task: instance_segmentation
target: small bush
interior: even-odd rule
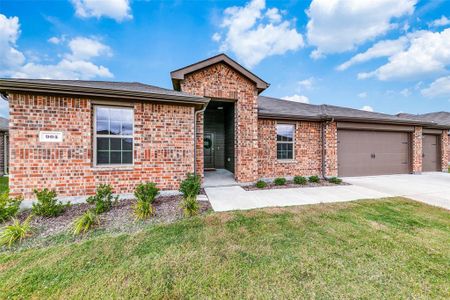
[[[73,233],[74,235],[78,235],[86,232],[98,224],[99,224],[99,220],[98,216],[95,212],[94,210],[89,210],[75,220],[73,224]]]
[[[280,178],[275,178],[274,180],[274,184],[278,186],[285,185],[286,183],[286,179],[282,177],[278,177]]]
[[[265,181],[261,180],[260,180],[256,182],[256,187],[260,189],[264,188],[268,185],[267,184]]]
[[[40,216],[49,217],[54,217],[58,216],[64,212],[67,207],[71,203],[65,204],[57,200],[57,193],[53,190],[49,190],[46,188],[42,190],[34,190],[35,196],[36,194],[37,202],[32,204],[32,210],[33,214]]]
[[[134,207],[134,212],[137,219],[143,220],[148,218],[155,213],[154,208],[152,204],[159,192],[159,190],[156,186],[156,183],[150,182],[148,183],[142,183],[137,186],[135,190],[134,194],[137,200],[137,202]]]
[[[190,197],[184,198],[182,202],[181,203],[181,207],[183,208],[183,212],[185,217],[191,217],[198,214],[199,212],[200,207],[195,195],[194,197]]]
[[[335,177],[333,177],[328,180],[330,183],[336,184],[338,185],[342,183],[342,179]]]
[[[188,174],[186,179],[181,182],[179,190],[183,195],[184,199],[191,198],[197,199],[196,198],[196,197],[199,193],[201,186],[201,180],[200,176],[192,174]]]
[[[100,214],[108,211],[111,209],[113,202],[117,202],[118,200],[118,196],[113,196],[113,191],[111,185],[101,184],[97,189],[95,195],[88,198],[86,199],[87,203],[95,205],[94,210],[96,214]]]
[[[307,179],[305,177],[301,176],[295,176],[293,180],[295,184],[303,185],[307,183]]]
[[[148,202],[141,200],[137,200],[137,202],[134,206],[134,213],[136,217],[137,220],[143,220],[147,219],[155,213],[155,210],[153,206],[150,202]]]
[[[19,210],[22,199],[21,197],[13,198],[9,197],[9,191],[7,190],[0,194],[0,223],[1,223],[11,218],[16,216]]]
[[[318,183],[320,182],[320,178],[317,176],[310,176],[309,178],[309,182],[314,183]]]
[[[13,219],[13,224],[4,226],[0,234],[0,245],[4,245],[10,247],[16,242],[20,242],[31,234],[31,228],[30,224],[31,218],[31,214],[26,220],[21,223],[18,219]]]

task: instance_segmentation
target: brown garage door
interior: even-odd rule
[[[348,130],[338,130],[338,172],[339,176],[359,176],[376,175],[395,174],[410,173],[410,139],[408,133],[398,132],[364,131]]]
[[[439,140],[437,135],[425,134],[424,133],[422,143],[423,150],[422,169],[424,171],[439,171],[440,154],[439,149]]]

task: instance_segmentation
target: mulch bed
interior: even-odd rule
[[[111,210],[99,215],[100,223],[96,228],[111,232],[133,232],[144,228],[146,224],[159,223],[170,223],[183,218],[183,212],[179,205],[182,200],[182,196],[162,196],[157,198],[154,203],[155,211],[155,215],[144,221],[136,220],[133,211],[133,206],[136,201],[131,199],[127,200],[121,200],[114,204]],[[88,203],[82,203],[69,206],[64,213],[58,217],[50,218],[34,216],[30,223],[33,229],[33,234],[31,239],[27,239],[29,244],[42,244],[42,241],[57,235],[66,233],[71,234],[73,221],[91,207]],[[199,201],[200,207],[200,213],[205,213],[211,209],[209,201]],[[26,210],[18,214],[18,219],[22,221],[26,219],[32,211]]]
[[[315,183],[307,182],[306,184],[302,185],[293,183],[293,181],[289,181],[284,185],[276,185],[273,183],[267,183],[267,186],[263,188],[257,188],[255,184],[247,186],[243,186],[243,189],[248,191],[261,190],[277,189],[298,188],[320,187],[325,186],[337,186],[337,184],[335,184],[325,180],[320,180],[320,182],[319,183]],[[338,185],[350,185],[347,183],[343,182]]]

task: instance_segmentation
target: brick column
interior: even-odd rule
[[[443,172],[448,172],[449,152],[449,141],[448,132],[445,130],[443,130],[441,135],[440,137],[441,157],[441,168]]]
[[[323,122],[324,130],[324,136],[325,142],[324,146],[325,166],[325,175],[328,177],[338,176],[338,170],[337,147],[337,122]]]
[[[422,170],[422,154],[423,156],[422,141],[423,138],[422,133],[422,127],[416,126],[413,133],[412,134],[412,173],[415,174],[421,174]]]
[[[203,144],[204,120],[204,113],[200,113],[197,115],[196,126],[197,133],[196,140],[196,173],[203,178],[204,176],[204,166]]]

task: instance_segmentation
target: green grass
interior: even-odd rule
[[[76,298],[80,299],[119,298],[298,298],[344,299],[415,298],[450,298],[450,216],[448,211],[400,198],[390,198],[345,203],[212,214],[165,225],[154,226],[136,234],[106,235],[95,236],[76,243],[60,242],[44,248],[0,253],[0,298]]]
[[[0,177],[0,193],[4,192],[7,188],[8,190],[8,182],[9,178],[7,177]]]

